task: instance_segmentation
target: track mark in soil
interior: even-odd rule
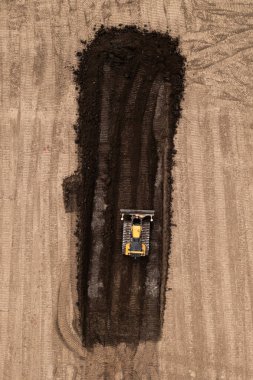
[[[78,291],[83,341],[87,348],[97,343],[116,345],[121,342],[136,345],[141,340],[159,340],[163,321],[164,297],[170,241],[171,196],[172,186],[171,172],[174,150],[173,139],[180,114],[180,102],[183,96],[184,78],[184,59],[178,51],[178,39],[173,39],[167,34],[140,30],[135,27],[114,28],[106,29],[102,27],[96,34],[95,38],[83,51],[78,53],[79,67],[75,74],[76,81],[79,87],[79,115],[76,127],[79,161],[79,166],[75,174],[64,181],[64,198],[67,211],[77,210],[79,219],[77,227],[78,243]],[[151,245],[149,257],[134,261],[130,258],[121,255],[121,244],[122,226],[119,212],[120,208],[155,209],[155,217],[151,234]]]

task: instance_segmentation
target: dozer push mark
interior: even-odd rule
[[[153,210],[135,210],[121,209],[121,219],[123,223],[122,254],[124,255],[134,257],[134,258],[147,256],[149,254],[150,238],[150,225],[153,220],[154,212]]]

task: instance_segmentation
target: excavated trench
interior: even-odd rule
[[[162,327],[170,237],[171,195],[172,184],[171,171],[173,160],[173,138],[180,113],[180,102],[183,94],[184,60],[178,50],[178,41],[165,34],[140,30],[134,27],[100,29],[91,43],[79,55],[79,67],[75,74],[79,90],[79,116],[76,128],[79,159],[79,166],[76,174],[64,180],[64,192],[66,211],[78,211],[77,235],[78,239],[78,292],[82,334],[84,344],[89,347],[97,343],[114,345],[123,342],[136,345],[141,340],[159,340]],[[150,256],[135,260],[121,255],[122,224],[120,217],[120,208],[143,209],[155,209],[155,217],[151,232]]]

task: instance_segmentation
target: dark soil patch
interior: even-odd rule
[[[64,195],[67,211],[77,210],[79,217],[77,232],[79,242],[78,251],[78,294],[84,345],[91,346],[96,343],[115,344],[122,342],[137,344],[140,340],[159,339],[163,321],[164,297],[170,236],[170,209],[172,185],[171,170],[174,152],[173,139],[180,114],[180,103],[183,93],[184,69],[184,59],[178,51],[178,39],[172,39],[169,35],[140,30],[134,27],[100,29],[91,43],[83,51],[78,53],[79,67],[74,76],[79,88],[78,106],[79,115],[76,127],[79,161],[77,173],[64,181]],[[121,255],[121,239],[122,229],[119,208],[155,209],[155,217],[151,238],[150,256],[136,261]],[[165,201],[163,194],[166,187],[168,195]]]

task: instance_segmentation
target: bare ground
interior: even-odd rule
[[[1,211],[1,306],[1,340],[0,371],[2,379],[94,379],[100,378],[125,379],[131,378],[156,379],[249,379],[253,378],[252,287],[253,206],[252,147],[252,91],[250,76],[252,65],[252,22],[251,5],[249,1],[229,2],[225,0],[209,2],[187,0],[150,3],[146,1],[110,1],[85,2],[35,2],[29,5],[22,2],[1,2],[0,24],[1,48]],[[70,66],[75,63],[75,53],[81,46],[78,40],[92,38],[94,23],[109,25],[135,23],[163,31],[168,27],[174,36],[180,36],[182,50],[188,61],[186,74],[187,82],[182,118],[179,124],[176,140],[177,155],[174,171],[174,220],[170,274],[167,287],[165,318],[162,337],[159,343],[141,343],[136,350],[121,343],[117,348],[97,346],[91,351],[83,350],[76,332],[75,239],[71,232],[75,223],[75,215],[65,214],[62,196],[62,180],[76,169],[74,134],[70,127],[76,120],[76,95]]]

